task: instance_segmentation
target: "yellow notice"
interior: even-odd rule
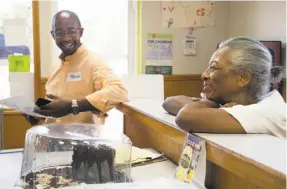
[[[8,55],[9,68],[9,72],[30,72],[30,56],[28,55]]]

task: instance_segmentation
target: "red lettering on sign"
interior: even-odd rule
[[[205,9],[203,7],[201,10],[201,16],[204,16],[205,12]]]

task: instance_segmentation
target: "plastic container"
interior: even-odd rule
[[[15,186],[27,189],[40,189],[59,188],[67,186],[76,186],[82,183],[89,184],[118,183],[131,182],[131,156],[132,142],[128,137],[120,133],[115,133],[101,125],[61,124],[49,124],[34,127],[28,130],[26,133],[21,172],[20,177]]]

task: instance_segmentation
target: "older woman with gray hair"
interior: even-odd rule
[[[264,45],[257,41],[246,37],[238,37],[227,40],[221,43],[218,48],[213,54],[210,60],[207,70],[201,75],[204,83],[203,88],[202,98],[195,98],[183,96],[176,96],[167,98],[163,104],[163,108],[171,114],[176,115],[176,122],[179,127],[188,132],[221,133],[264,133],[269,134],[286,139],[286,104],[277,90],[269,91],[271,83],[275,81],[280,81],[284,76],[284,70],[280,67],[272,67],[272,57],[269,51]]]

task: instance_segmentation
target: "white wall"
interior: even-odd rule
[[[145,70],[144,64],[145,58],[145,54],[147,49],[146,42],[146,35],[150,32],[155,32],[170,33],[174,35],[173,46],[173,74],[201,74],[206,69],[209,60],[215,48],[217,43],[230,37],[242,35],[246,35],[258,40],[281,40],[284,49],[286,45],[286,2],[282,1],[253,1],[230,1],[220,2],[216,1],[215,8],[215,28],[209,27],[196,29],[192,35],[196,37],[197,41],[197,55],[193,57],[183,55],[183,40],[187,33],[187,29],[176,28],[161,28],[161,1],[144,1],[143,4],[143,33],[142,31],[143,39],[142,43],[143,45],[142,53],[143,71]],[[285,49],[282,50],[282,58],[285,63]]]
[[[145,71],[144,63],[145,59],[145,54],[147,50],[146,39],[147,41],[147,33],[152,32],[164,33],[168,33],[173,34],[173,74],[201,74],[207,67],[210,58],[212,54],[216,47],[217,43],[221,41],[226,38],[227,34],[228,10],[229,6],[228,2],[216,2],[215,7],[215,27],[209,28],[203,28],[197,29],[193,32],[192,36],[196,37],[197,52],[197,56],[184,56],[183,53],[184,46],[183,41],[188,33],[188,29],[174,28],[162,28],[161,21],[161,1],[143,1],[143,18],[142,29],[143,27],[142,36],[142,45],[143,43],[142,55],[143,71]]]
[[[286,65],[286,1],[247,1],[243,2],[230,2],[229,5],[228,35],[229,37],[243,35],[251,37],[257,40],[278,40],[282,42],[282,54],[281,58],[282,60],[282,64]]]
[[[286,43],[286,1],[244,1],[242,2],[230,2],[229,5],[228,35],[231,36],[246,35],[258,40],[279,40],[283,42],[281,43]]]

